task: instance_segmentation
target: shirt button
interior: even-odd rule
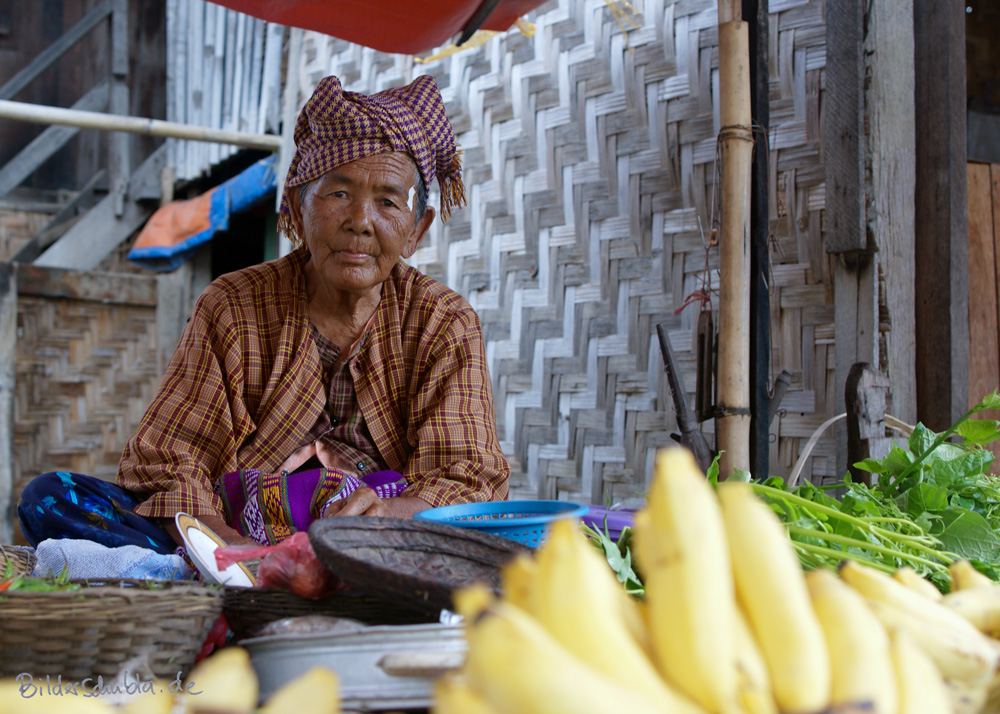
[[[364,462],[359,461],[357,464],[357,468],[362,471],[365,470],[366,466]]]
[[[333,416],[335,417],[331,417],[330,421],[332,426],[336,426],[339,425],[340,421],[339,417]]]

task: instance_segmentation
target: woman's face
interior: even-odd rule
[[[380,289],[398,259],[412,256],[433,220],[434,210],[428,206],[421,218],[417,219],[415,192],[416,167],[409,154],[392,152],[365,157],[336,168],[310,184],[303,191],[293,190],[289,196],[292,220],[298,234],[309,249],[313,268],[326,287],[338,291],[362,294]]]

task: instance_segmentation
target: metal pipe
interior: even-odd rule
[[[159,120],[60,108],[0,99],[0,118],[4,118],[35,123],[64,125],[87,129],[124,132],[152,136],[228,144],[267,151],[278,151],[281,140],[280,136],[228,131]]]

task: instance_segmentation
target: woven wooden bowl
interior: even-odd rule
[[[125,662],[143,655],[155,676],[171,679],[187,673],[210,629],[221,613],[222,593],[220,588],[197,583],[157,582],[154,590],[148,581],[116,580],[98,585],[85,585],[78,591],[34,592],[17,591],[0,593],[0,679],[28,672],[37,677],[62,675],[63,681],[115,676]]]
[[[6,545],[0,545],[0,578],[1,580],[6,572],[8,562],[12,567],[12,578],[21,575],[31,575],[37,559],[32,549],[20,546]]]

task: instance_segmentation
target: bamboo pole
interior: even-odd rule
[[[278,151],[282,138],[274,135],[264,135],[222,130],[151,119],[60,108],[0,99],[0,118],[5,118],[35,123],[64,125],[87,129],[95,129],[218,143],[229,144],[268,151]]]
[[[742,21],[739,0],[719,0],[719,24],[721,189],[720,274],[719,344],[716,432],[720,452],[720,477],[727,478],[736,468],[750,470],[749,296],[750,178],[753,144],[749,74],[749,47],[748,24]]]

